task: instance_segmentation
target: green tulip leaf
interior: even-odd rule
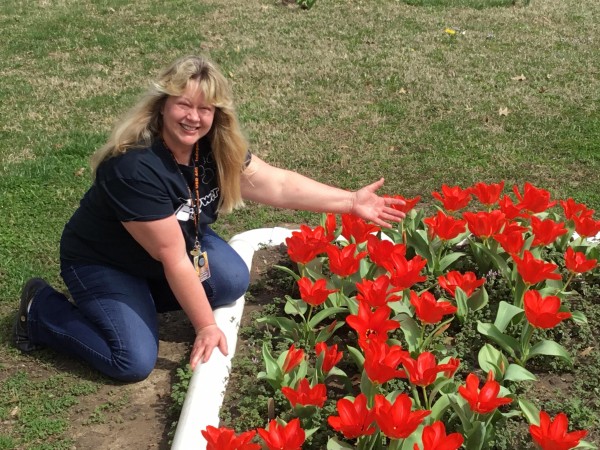
[[[539,420],[540,410],[531,402],[525,399],[519,399],[518,402],[520,408],[522,412],[524,417],[525,417],[529,424],[539,425]]]
[[[418,348],[418,343],[421,333],[421,329],[415,320],[411,317],[405,314],[401,314],[394,319],[400,321],[400,328],[403,333],[408,345],[408,350],[412,352]]]
[[[481,369],[487,374],[492,369],[497,379],[504,379],[504,372],[509,365],[508,361],[505,355],[490,344],[485,344],[480,350],[478,354],[478,362]]]
[[[279,327],[287,336],[293,335],[294,331],[298,328],[298,324],[294,320],[282,317],[277,317],[270,316],[266,317],[262,317],[257,319],[257,323],[265,323]]]
[[[571,312],[572,316],[572,320],[576,323],[581,325],[583,324],[587,324],[588,322],[587,318],[582,311],[573,311]]]
[[[431,413],[430,417],[433,422],[440,420],[443,416],[446,411],[451,407],[450,402],[448,395],[441,395],[432,407],[431,409]]]
[[[532,373],[523,367],[516,364],[510,364],[506,370],[504,376],[504,380],[513,381],[517,382],[518,381],[536,381],[537,377]]]
[[[570,364],[572,364],[572,360],[569,354],[566,349],[555,341],[547,340],[542,340],[533,346],[528,353],[528,357],[532,357],[534,356],[541,355],[556,356],[562,358]]]
[[[467,297],[464,291],[458,286],[455,291],[455,298],[457,306],[457,311],[456,316],[463,322],[466,318],[468,314],[468,308]]]
[[[485,443],[486,428],[484,422],[476,421],[465,437],[466,439],[465,446],[466,450],[481,450]]]
[[[363,354],[362,351],[354,347],[348,345],[347,349],[349,353],[349,354],[354,361],[360,372],[363,368],[365,359]]]
[[[332,307],[330,308],[326,308],[320,311],[312,317],[308,324],[310,328],[315,328],[322,321],[327,318],[336,314],[348,311],[347,308],[341,307]]]
[[[510,336],[503,334],[494,324],[488,323],[483,323],[479,321],[477,327],[478,332],[488,337],[499,345],[502,349],[506,351],[509,355],[514,357],[519,350],[519,345],[518,341],[514,338]]]
[[[453,252],[446,255],[440,259],[439,264],[439,268],[440,272],[443,272],[450,266],[460,258],[465,255],[465,253],[459,252]]]
[[[292,298],[288,295],[285,296],[286,300],[287,300],[284,309],[284,313],[291,315],[301,315],[303,316],[306,312],[308,307],[306,303],[302,300]]]
[[[429,261],[432,261],[432,255],[430,250],[427,236],[427,232],[424,230],[417,230],[413,231],[408,229],[406,235],[407,241],[407,245],[414,248],[416,253]]]
[[[515,306],[504,301],[501,301],[499,304],[498,310],[494,324],[499,331],[503,333],[506,329],[515,316],[521,313],[524,313],[524,310]]]
[[[273,267],[286,273],[289,275],[290,275],[297,281],[301,278],[298,274],[289,268],[284,266],[277,265],[273,265]]]
[[[334,437],[329,439],[327,443],[327,450],[354,450],[355,448],[354,446],[350,445],[351,444],[339,440],[337,436]]]
[[[468,301],[468,305],[471,310],[476,311],[480,310],[488,304],[489,298],[487,291],[483,285],[482,287],[472,294]]]
[[[597,449],[599,448],[595,445],[586,441],[581,440],[575,449],[580,449],[584,448],[591,449]]]

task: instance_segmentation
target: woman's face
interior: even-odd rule
[[[174,152],[178,153],[191,151],[195,143],[209,132],[212,126],[215,112],[215,107],[205,102],[202,92],[198,89],[196,83],[190,82],[184,92],[179,96],[169,96],[166,101],[162,111],[163,115],[163,122],[162,135],[167,146]]]

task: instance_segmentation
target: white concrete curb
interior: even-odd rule
[[[206,442],[201,433],[208,425],[219,427],[219,413],[222,403],[231,368],[231,361],[235,353],[238,331],[244,307],[245,300],[243,296],[233,304],[214,310],[215,320],[226,336],[229,350],[229,356],[223,356],[218,350],[214,351],[209,361],[196,368],[192,375],[173,441],[171,450],[193,450],[206,448]],[[283,243],[286,238],[290,237],[293,230],[282,228],[263,228],[243,232],[233,237],[229,243],[241,256],[250,270],[254,252],[263,246],[274,246]]]

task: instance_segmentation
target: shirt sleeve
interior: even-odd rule
[[[108,181],[101,181],[98,185],[106,200],[115,214],[117,219],[122,222],[133,221],[148,221],[155,220],[167,217],[174,213],[173,203],[159,182],[158,184],[146,181],[118,178],[114,178]]]

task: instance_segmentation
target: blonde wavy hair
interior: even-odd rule
[[[248,147],[248,143],[241,130],[233,103],[231,90],[226,79],[214,64],[202,56],[187,56],[177,60],[170,66],[163,70],[134,107],[129,110],[113,129],[107,142],[92,155],[91,165],[94,176],[99,165],[105,160],[134,148],[148,147],[156,137],[160,136],[163,124],[161,112],[168,96],[179,96],[184,92],[190,82],[196,82],[206,101],[215,106],[215,113],[212,127],[208,134],[218,173],[218,182],[221,193],[219,211],[226,213],[243,205],[240,187],[240,175],[244,168]]]

